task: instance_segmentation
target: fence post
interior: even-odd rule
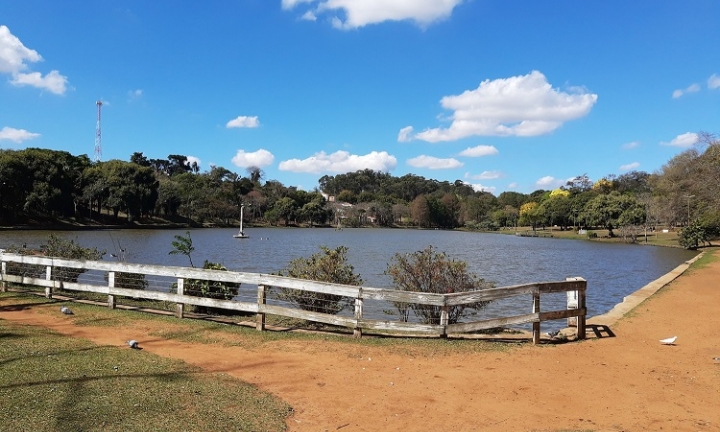
[[[440,324],[442,327],[442,332],[440,336],[442,338],[446,338],[447,336],[447,328],[449,321],[449,306],[445,305],[444,304],[441,308],[440,315]]]
[[[258,310],[260,311],[266,303],[267,299],[267,291],[266,286],[262,285],[258,285],[257,301],[258,305]],[[261,331],[265,331],[266,314],[259,311],[256,315],[256,330]]]
[[[578,307],[581,313],[577,318],[577,336],[578,340],[585,339],[586,333],[586,316],[587,312],[586,307],[586,296],[587,282],[583,278],[582,283],[582,287],[578,291]]]
[[[356,338],[362,338],[362,330],[359,322],[363,316],[363,306],[362,287],[359,288],[357,299],[356,297],[355,301],[354,316],[356,320],[356,325],[354,329],[353,336]]]
[[[110,271],[109,273],[108,271],[108,286],[109,290],[110,290],[115,287],[115,273],[114,271]],[[111,310],[116,308],[116,300],[115,295],[111,294],[108,294],[108,306]]]
[[[567,306],[567,310],[574,310],[578,309],[578,290],[573,290],[571,291],[566,291]],[[567,317],[567,327],[577,327],[577,316]],[[565,281],[577,281],[581,278],[573,277],[567,277]]]
[[[540,320],[533,322],[533,337],[532,335],[533,344],[538,344],[540,341]],[[533,304],[532,313],[536,314],[540,314],[540,293],[533,293]]]
[[[5,280],[5,276],[7,272],[7,269],[6,262],[2,262],[1,264],[0,283],[0,292],[7,292],[7,283]]]
[[[52,266],[46,266],[46,274],[45,279],[48,281],[52,280]],[[52,294],[53,290],[51,286],[47,286],[45,289],[45,297],[49,299],[52,299]]]
[[[184,318],[184,304],[182,303],[177,303],[176,306],[176,317],[180,319]],[[178,278],[177,281],[177,294],[180,295],[184,295],[184,279],[182,278]]]

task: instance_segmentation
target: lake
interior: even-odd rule
[[[470,270],[499,286],[538,282],[563,280],[567,277],[580,276],[588,281],[587,302],[589,317],[605,313],[631,293],[695,256],[695,252],[672,248],[559,239],[518,237],[511,235],[435,230],[348,228],[337,231],[330,228],[250,228],[245,231],[251,238],[235,240],[236,228],[190,229],[195,251],[192,255],[195,266],[201,266],[204,260],[223,263],[230,270],[274,274],[295,258],[308,256],[319,251],[319,246],[335,247],[348,246],[348,259],[368,287],[391,288],[391,279],[383,273],[395,253],[407,253],[421,250],[430,245],[452,258],[466,261]],[[107,250],[106,260],[112,260],[111,253],[120,255],[120,248],[125,249],[126,262],[181,266],[190,266],[186,256],[169,254],[175,235],[183,235],[186,230],[100,230],[92,231],[56,232],[61,238],[76,239],[81,245]],[[29,248],[38,247],[46,241],[51,232],[37,230],[19,231],[0,231],[0,248],[26,243]],[[530,310],[517,311],[517,304],[510,301],[493,303],[487,312],[490,316],[514,309],[516,313],[526,313]],[[564,293],[543,300],[543,311],[550,306],[564,309]],[[384,314],[382,310],[365,312],[378,318]],[[542,328],[562,327],[560,323]],[[529,307],[527,301],[522,301],[523,308]]]

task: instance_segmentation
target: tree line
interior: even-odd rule
[[[655,173],[633,171],[619,175],[611,174],[595,181],[582,173],[555,190],[537,190],[529,194],[507,191],[497,195],[475,190],[463,181],[439,181],[412,174],[397,176],[367,169],[320,178],[314,191],[304,191],[275,180],[266,180],[264,171],[250,166],[243,175],[215,165],[203,173],[183,155],[170,155],[165,159],[149,159],[140,152],[133,153],[127,161],[92,162],[86,155],[74,156],[67,152],[46,149],[0,150],[0,224],[15,225],[40,220],[72,219],[77,221],[128,222],[148,218],[161,218],[189,223],[229,225],[237,222],[242,204],[246,206],[245,217],[249,223],[277,225],[410,226],[448,229],[462,227],[474,230],[492,230],[521,226],[539,227],[556,226],[561,229],[594,227],[607,229],[610,236],[620,235],[632,240],[640,230],[652,229],[659,225],[685,228],[686,233],[693,232],[689,246],[697,246],[720,234],[720,140],[714,135],[701,132],[699,144],[674,157]]]

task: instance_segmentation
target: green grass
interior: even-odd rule
[[[705,268],[712,263],[717,262],[720,258],[718,255],[720,254],[719,249],[715,248],[709,249],[705,249],[704,254],[698,259],[690,266],[690,271],[694,271],[699,270]]]
[[[623,238],[619,237],[621,232],[619,229],[613,230],[616,237],[610,238],[606,238],[608,235],[608,230],[604,229],[587,229],[588,234],[594,233],[598,237],[590,239],[587,235],[580,235],[571,228],[563,231],[558,228],[535,229],[538,236],[565,239],[572,239],[589,240],[603,242],[611,242],[620,243],[624,242]],[[678,232],[673,232],[663,233],[661,229],[654,232],[648,232],[647,239],[647,244],[659,246],[664,246],[679,247],[678,238]],[[494,231],[497,233],[514,235],[516,231],[515,228]],[[637,244],[646,244],[644,232],[641,232],[637,239]],[[532,227],[520,227],[516,230],[523,233],[532,233]]]
[[[0,412],[2,430],[32,431],[82,430],[87,431],[158,431],[173,430],[200,431],[204,430],[281,431],[286,429],[285,418],[293,411],[287,404],[245,383],[222,374],[206,374],[182,362],[167,359],[142,351],[95,345],[87,341],[66,337],[41,328],[14,324],[0,319],[0,398],[3,408]]]
[[[386,336],[365,335],[360,339],[353,338],[344,328],[344,333],[334,333],[326,331],[282,331],[268,330],[260,333],[253,327],[223,323],[199,319],[178,319],[173,316],[119,309],[111,310],[103,306],[49,300],[42,297],[15,292],[0,294],[0,299],[6,299],[16,303],[42,304],[48,302],[54,302],[59,310],[61,305],[68,305],[75,313],[70,319],[77,325],[114,328],[135,325],[140,321],[161,323],[150,335],[166,339],[190,343],[219,344],[226,346],[238,346],[251,349],[281,341],[300,341],[333,343],[344,349],[362,351],[364,347],[382,347],[394,352],[412,356],[422,357],[494,351],[506,351],[528,344],[529,340],[485,340],[426,338],[413,338]],[[237,321],[253,321],[254,317],[245,317],[226,318]],[[45,313],[55,313],[56,307],[47,308]],[[296,323],[301,330],[304,325]],[[268,316],[268,322],[273,322],[272,318]]]

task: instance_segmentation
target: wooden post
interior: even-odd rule
[[[46,266],[46,275],[45,279],[48,281],[52,280],[52,266]],[[51,286],[47,286],[45,289],[45,297],[49,299],[52,299],[52,294],[53,290]]]
[[[257,301],[258,303],[258,311],[262,310],[263,305],[265,305],[267,300],[267,288],[263,285],[258,285]],[[256,330],[261,331],[265,331],[266,314],[259,311],[256,315]]]
[[[108,271],[108,285],[109,289],[114,288],[115,286],[115,273],[114,271],[110,271],[109,273]],[[116,307],[116,299],[115,295],[111,294],[108,294],[108,308],[113,309],[117,308]]]
[[[184,318],[184,304],[182,303],[177,303],[176,306],[176,317],[180,319]],[[177,281],[177,294],[180,295],[184,295],[184,279],[182,278],[178,278]]]
[[[578,290],[578,307],[582,314],[577,317],[577,336],[578,340],[585,339],[586,335],[586,297],[587,281],[583,281],[583,287]]]
[[[569,310],[578,309],[578,296],[579,290],[575,290],[571,291],[566,291],[567,303],[567,309]],[[577,327],[577,316],[567,317],[567,327]],[[574,277],[568,277],[565,281],[578,281],[582,278]]]
[[[445,305],[441,307],[440,324],[442,327],[442,332],[440,336],[442,338],[446,338],[447,336],[447,328],[449,321],[449,306]]]
[[[7,272],[7,269],[6,262],[2,262],[1,264],[0,283],[0,292],[7,292],[7,283],[5,280],[5,276]]]
[[[359,288],[358,296],[355,300],[354,316],[356,320],[356,325],[354,329],[353,336],[356,338],[362,338],[362,330],[360,327],[359,322],[363,316],[363,305],[362,288]]]
[[[533,322],[533,344],[538,344],[540,341],[540,323],[540,321]],[[533,305],[532,312],[535,314],[539,314],[540,310],[540,292],[533,294]]]

